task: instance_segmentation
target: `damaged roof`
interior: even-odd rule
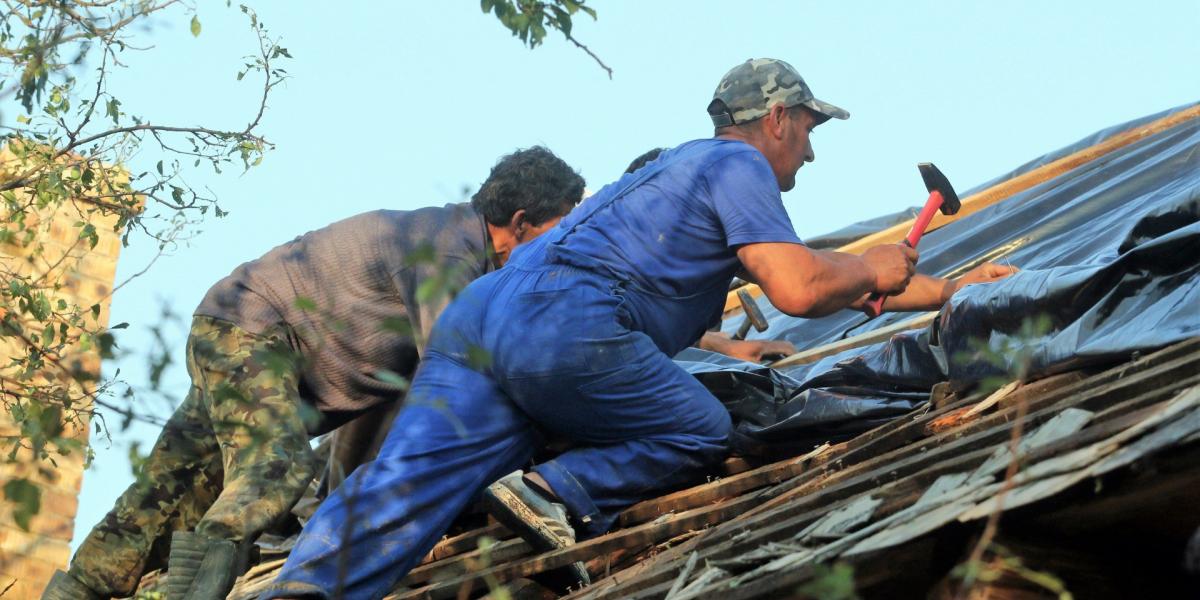
[[[1200,569],[1200,513],[1200,344],[1200,103],[1117,126],[1038,159],[964,194],[964,214],[922,238],[921,272],[950,276],[1004,256],[1024,272],[996,285],[968,287],[936,315],[891,314],[872,321],[849,311],[814,320],[792,319],[764,305],[772,326],[758,337],[787,339],[807,351],[768,368],[689,349],[678,361],[713,389],[736,417],[738,454],[704,483],[635,505],[623,513],[614,532],[541,555],[495,523],[466,528],[442,540],[396,589],[393,598],[436,598],[507,597],[635,598],[924,597],[977,597],[980,590],[1020,592],[1030,597],[1162,597],[1195,587]],[[240,579],[230,598],[253,599],[284,562],[267,547],[262,560]],[[580,591],[543,588],[538,575],[582,559],[594,581]],[[870,243],[897,241],[907,227],[902,222],[891,239],[877,232]],[[743,318],[733,311],[723,327],[734,330]],[[861,233],[832,235],[839,245]]]

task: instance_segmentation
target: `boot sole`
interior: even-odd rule
[[[488,489],[483,495],[485,504],[492,515],[502,524],[534,547],[535,552],[547,552],[568,547],[558,542],[558,538],[550,533],[548,529],[540,525],[541,519],[516,494],[506,487],[498,486],[497,490]],[[534,578],[554,589],[562,591],[590,584],[590,575],[580,561],[542,573]]]
[[[493,516],[512,531],[530,543],[540,553],[567,547],[545,527],[541,525],[541,518],[522,501],[519,496],[506,487],[498,486],[497,490],[488,489],[484,495],[485,501]]]

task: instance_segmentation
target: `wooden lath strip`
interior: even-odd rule
[[[1049,445],[1037,448],[1022,456],[1022,463],[1033,464],[1112,438],[1171,403],[1176,393],[1194,388],[1200,375],[1185,382],[1178,382],[1166,389],[1154,389],[1115,404],[1112,409],[1126,409],[1127,415],[1109,410],[1108,414],[1117,416],[1106,421],[1092,420],[1085,429]],[[885,501],[871,518],[877,521],[912,505],[937,478],[947,474],[968,472],[991,457],[996,446],[987,446],[974,449],[897,480],[880,482],[879,487],[836,500],[842,505],[865,493],[881,496]],[[734,541],[719,552],[711,552],[701,557],[710,559],[737,556],[767,540],[777,541],[790,536],[821,516],[829,513],[833,506],[826,506],[828,500],[818,503],[809,501],[812,510],[787,523],[768,522],[775,530],[768,536],[759,537],[760,530]],[[732,594],[729,598],[760,597],[756,592],[748,595]],[[698,597],[712,597],[702,591]],[[765,589],[773,589],[770,581]]]
[[[941,409],[921,414],[917,412],[877,428],[848,442],[814,452],[804,456],[780,461],[729,477],[640,503],[626,510],[618,520],[622,527],[642,524],[672,512],[685,512],[730,499],[751,491],[777,483],[820,465],[834,465],[835,470],[844,469],[903,447],[926,436],[928,424],[949,413],[975,403],[980,398],[968,398]],[[1133,363],[1129,363],[1096,375],[1080,384],[1081,377],[1074,373],[1052,377],[1019,390],[1019,395],[1027,399],[1032,396],[1043,396],[1042,402],[1055,401],[1074,393],[1127,377],[1200,349],[1200,340],[1192,340],[1161,350]],[[460,556],[443,555],[439,558],[449,559],[414,570],[406,583],[414,586],[452,574],[461,574],[468,562],[477,558],[479,553],[473,548],[462,547],[468,554]],[[528,549],[510,542],[495,548],[506,558],[528,557]],[[469,532],[460,537],[478,538],[480,532]],[[820,471],[814,470],[807,475],[812,476]]]
[[[881,494],[886,500],[877,513],[877,517],[886,516],[910,504],[935,480],[942,475],[973,470],[990,457],[996,448],[1006,440],[1012,424],[1005,424],[994,431],[975,438],[975,443],[962,445],[931,462],[918,455],[896,463],[895,469],[877,469],[847,480],[817,487],[785,508],[750,519],[742,518],[709,531],[687,549],[687,553],[696,552],[701,560],[723,559],[740,555],[768,542],[787,539],[806,526],[863,493]],[[673,579],[683,556],[676,555],[665,561],[659,561],[657,568],[634,577],[619,577],[621,584],[589,588],[575,597],[592,599],[607,598],[630,598],[651,596],[665,588]],[[1049,458],[1104,439],[1129,426],[1129,422],[1116,418],[1106,423],[1098,420],[1077,435],[1031,453],[1026,460]],[[1177,391],[1197,385],[1194,376],[1190,381],[1177,383],[1165,389],[1154,389],[1127,399],[1114,399],[1114,405],[1151,406],[1170,399]],[[1048,410],[1058,413],[1059,406]]]
[[[780,368],[812,363],[844,351],[885,341],[898,333],[922,328],[928,326],[937,318],[938,312],[926,312],[909,319],[884,327],[794,354],[768,365],[771,368]]]
[[[812,502],[819,502],[812,510],[827,511],[830,490],[839,490],[839,494],[860,492],[909,474],[929,469],[947,459],[952,460],[984,443],[989,445],[979,452],[988,453],[1007,438],[1012,418],[1009,409],[931,439],[919,435],[927,420],[919,419],[899,428],[892,429],[893,434],[876,438],[884,447],[858,446],[859,456],[852,452],[835,458],[832,465],[803,474],[792,481],[755,495],[761,499],[754,508],[714,528],[675,551],[668,551],[639,566],[635,575],[623,573],[618,584],[612,580],[598,582],[577,596],[589,598],[625,598],[639,590],[673,580],[675,565],[694,550],[731,541],[804,512]],[[1078,382],[1069,379],[1059,379],[1064,385],[1057,389],[1041,389],[1038,397],[1026,398],[1030,405],[1030,424],[1039,423],[1058,413],[1065,405],[1097,410],[1135,398],[1135,404],[1160,399],[1176,387],[1196,383],[1188,377],[1200,362],[1200,337],[1180,343]],[[946,409],[952,410],[963,405],[961,401]],[[1138,394],[1147,389],[1154,390],[1146,394]]]
[[[750,538],[757,538],[758,529],[774,530],[776,523],[793,519],[800,512],[826,509],[830,501],[856,494],[917,473],[925,472],[948,460],[955,463],[967,455],[982,461],[993,450],[992,445],[1005,441],[1012,424],[1012,416],[1002,412],[943,435],[937,440],[924,440],[848,468],[800,477],[807,480],[807,484],[796,486],[781,485],[583,542],[572,547],[493,567],[481,573],[473,573],[398,595],[397,598],[446,598],[480,583],[479,577],[485,574],[504,580],[528,576],[581,560],[588,560],[602,553],[648,546],[695,528],[721,523],[715,530],[699,538],[717,542],[746,538],[733,535],[740,531],[754,531]],[[1191,372],[1200,362],[1200,351],[1164,364],[1154,360],[1154,366],[1137,375],[1120,377],[1109,385],[1097,387],[1089,378],[1086,392],[1077,395],[1049,392],[1043,398],[1031,399],[1028,425],[1033,426],[1051,418],[1063,405],[1079,406],[1094,410],[1127,400],[1148,386],[1159,397],[1170,392],[1163,384],[1179,385],[1181,370]],[[1096,377],[1112,376],[1110,371]]]

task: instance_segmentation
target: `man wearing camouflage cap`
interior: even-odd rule
[[[720,82],[708,110],[715,126],[718,130],[724,127],[747,123],[768,115],[772,106],[779,104],[786,108],[804,106],[811,109],[818,125],[832,118],[846,120],[850,116],[846,110],[816,99],[804,81],[791,65],[783,61],[774,59],[751,59],[729,71]]]
[[[1003,270],[976,271],[958,282],[914,277],[916,251],[896,244],[871,248],[861,256],[808,250],[794,232],[779,193],[792,187],[797,169],[814,158],[808,134],[821,121],[849,116],[844,110],[815,99],[796,71],[781,60],[757,60],[740,65],[725,75],[709,107],[717,137],[684,143],[597,192],[549,232],[516,251],[506,267],[476,280],[448,307],[436,325],[420,371],[376,461],[355,472],[310,520],[276,582],[261,598],[381,598],[425,555],[465,506],[482,491],[493,515],[539,550],[552,550],[607,531],[623,508],[694,481],[726,455],[731,423],[722,403],[670,358],[701,336],[712,317],[722,311],[730,278],[740,270],[761,284],[771,303],[794,316],[819,316],[860,304],[873,291],[893,295],[886,304],[892,310],[930,309],[941,305],[961,284],[1002,276]],[[576,447],[522,473],[545,432],[570,439]],[[576,579],[588,580],[577,562]]]

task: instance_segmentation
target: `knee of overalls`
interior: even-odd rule
[[[687,434],[698,443],[698,452],[704,460],[710,461],[721,460],[727,455],[731,439],[732,429],[732,421],[728,411],[719,401],[702,404],[703,414],[697,416],[693,423],[695,424]]]

